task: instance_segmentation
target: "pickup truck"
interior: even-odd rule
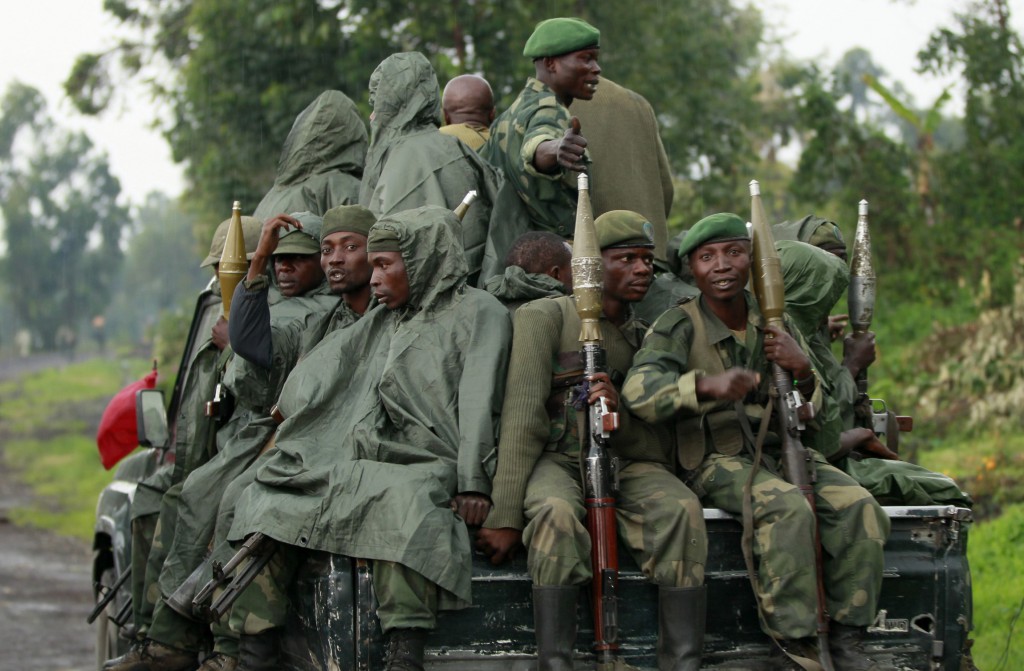
[[[880,607],[865,644],[884,668],[902,671],[969,671],[974,668],[969,652],[972,615],[971,580],[966,556],[971,510],[952,506],[886,507],[893,529],[885,548],[885,566]],[[291,590],[292,612],[283,639],[284,667],[301,671],[370,671],[383,667],[383,646],[368,562],[343,556],[310,551]],[[428,639],[426,668],[457,671],[524,670],[536,668],[530,581],[523,558],[495,568],[479,553],[473,560],[473,607],[441,614],[438,628]],[[766,667],[771,643],[759,628],[755,602],[740,549],[741,523],[719,509],[704,509],[709,536],[707,634],[705,640],[703,669],[755,671]],[[172,456],[152,447],[135,453],[121,464],[114,481],[101,495],[97,511],[94,574],[100,599],[129,565],[131,539],[127,508],[137,483]],[[636,669],[656,669],[657,589],[648,583],[625,553],[620,558],[620,622],[621,658]],[[125,625],[129,590],[121,588],[97,622],[97,657],[100,661],[122,653],[127,643],[116,634]],[[200,295],[167,418],[176,417],[175,406],[191,352],[219,314],[219,302],[208,291]],[[579,609],[576,668],[593,668],[591,612],[583,589]],[[162,427],[140,426],[140,435],[173,435]],[[139,413],[146,423],[153,414]]]

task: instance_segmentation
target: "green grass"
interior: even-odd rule
[[[99,493],[112,480],[112,472],[105,471],[100,463],[94,432],[105,404],[121,387],[145,374],[149,364],[138,359],[122,363],[104,359],[93,360],[59,369],[50,369],[13,381],[0,384],[0,418],[5,466],[15,473],[19,480],[30,486],[35,496],[29,504],[11,511],[11,518],[16,523],[50,529],[62,534],[88,539],[92,537],[94,512]]]
[[[1024,553],[1020,552],[1024,544],[1024,504],[1017,504],[1006,508],[999,518],[975,526],[970,533],[968,556],[972,573],[974,600],[974,660],[978,668],[984,671],[1016,671],[1024,668],[1024,602]]]

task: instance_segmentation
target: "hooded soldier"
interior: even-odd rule
[[[469,282],[474,285],[482,263],[491,210],[498,189],[499,179],[493,168],[469,147],[455,138],[438,132],[441,116],[441,101],[436,74],[423,54],[416,52],[392,54],[374,70],[369,82],[370,100],[373,111],[371,118],[371,142],[358,202],[382,216],[426,205],[432,205],[454,210],[470,190],[477,190],[478,198],[463,218],[461,240],[469,270]]]
[[[484,520],[494,463],[496,420],[500,409],[511,330],[507,310],[488,293],[465,286],[467,268],[459,239],[457,218],[452,212],[433,206],[382,217],[369,232],[368,251],[374,271],[370,284],[380,305],[349,329],[331,333],[301,361],[284,386],[278,405],[283,420],[276,438],[276,451],[258,471],[256,481],[241,495],[229,538],[238,541],[257,530],[282,543],[272,562],[235,604],[231,618],[241,629],[242,656],[249,647],[261,648],[272,669],[274,653],[265,642],[285,620],[284,590],[297,564],[292,545],[373,560],[374,587],[381,605],[377,612],[388,643],[389,661],[399,657],[422,661],[426,631],[435,628],[437,608],[458,608],[470,602],[471,553],[466,525]]]
[[[813,364],[822,374],[825,401],[816,418],[821,427],[815,437],[814,447],[871,493],[882,505],[953,505],[970,507],[972,499],[949,478],[913,464],[888,458],[877,458],[872,454],[888,452],[870,429],[854,427],[854,407],[857,391],[850,372],[833,356],[824,324],[829,312],[845,291],[849,282],[849,270],[838,257],[812,245],[790,240],[780,240],[775,244],[779,254],[785,287],[787,313],[806,340]]]
[[[333,206],[356,203],[367,149],[367,134],[365,126],[354,103],[341,91],[329,90],[319,95],[296,119],[285,141],[278,164],[275,183],[256,208],[254,216],[264,221],[280,213],[308,211],[321,216]]]

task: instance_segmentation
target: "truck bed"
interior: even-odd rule
[[[959,671],[972,621],[970,575],[966,557],[970,510],[951,506],[885,507],[893,528],[885,549],[885,567],[878,618],[869,630],[867,646],[884,668],[905,671]],[[307,671],[347,670],[364,671],[382,668],[383,642],[375,614],[376,604],[367,563],[338,555],[311,552],[292,590],[293,611],[284,640],[287,667]],[[473,607],[440,614],[438,629],[428,639],[426,669],[527,671],[536,667],[530,582],[524,558],[493,568],[482,554],[474,556]],[[763,669],[771,641],[759,629],[754,599],[740,549],[741,524],[731,516],[717,509],[704,509],[709,537],[707,631],[702,669]],[[656,669],[657,588],[645,580],[630,558],[623,553],[620,565],[620,634],[622,658],[637,669]],[[583,589],[578,610],[577,669],[593,668],[592,635],[587,590]]]

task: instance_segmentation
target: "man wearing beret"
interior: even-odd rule
[[[585,512],[580,472],[579,412],[571,402],[584,375],[579,345],[581,323],[571,297],[543,298],[526,304],[516,311],[512,350],[503,408],[498,464],[492,495],[494,506],[478,536],[478,545],[498,564],[515,551],[522,540],[528,549],[528,567],[533,583],[534,616],[540,670],[573,669],[579,587],[592,579],[590,556],[591,541],[583,521]],[[611,437],[611,449],[621,462],[616,513],[621,539],[648,578],[659,585],[659,618],[658,669],[696,671],[700,665],[706,599],[703,584],[707,541],[700,501],[674,474],[670,432],[621,411],[619,428]],[[601,329],[607,354],[608,371],[591,378],[589,404],[603,397],[612,411],[619,405],[616,385],[626,372],[647,326],[634,317],[631,305],[644,297],[651,280],[654,248],[653,225],[639,213],[614,210],[599,217],[595,223],[604,269]]]
[[[518,198],[509,200],[507,207],[525,208],[531,230],[548,230],[567,238],[573,233],[576,202],[576,173],[586,169],[586,141],[580,133],[578,122],[572,125],[568,106],[575,99],[590,100],[598,85],[601,69],[598,64],[600,32],[583,20],[572,18],[555,18],[540,22],[525,45],[523,55],[534,60],[535,72],[513,104],[492,124],[491,135],[480,154],[503,172]],[[495,221],[503,223],[521,217],[519,212],[495,214]],[[498,250],[502,256],[507,250]]]
[[[742,218],[724,212],[704,218],[690,230],[679,252],[688,256],[700,296],[682,302],[659,317],[645,337],[623,386],[623,401],[630,410],[648,421],[674,425],[680,466],[705,504],[741,516],[745,499],[752,503],[753,553],[758,563],[756,589],[763,628],[789,655],[817,660],[816,619],[815,518],[800,490],[780,477],[780,439],[771,429],[764,434],[762,466],[755,467],[751,456],[769,398],[770,363],[774,361],[793,376],[795,387],[820,408],[821,390],[804,345],[785,330],[765,326],[755,302],[745,290],[751,265],[751,244]],[[815,491],[823,557],[823,574],[828,611],[832,619],[829,646],[837,671],[879,669],[864,654],[859,642],[875,615],[882,578],[883,548],[890,521],[869,493],[814,451],[816,472]],[[750,495],[744,490],[753,470],[755,474]]]

